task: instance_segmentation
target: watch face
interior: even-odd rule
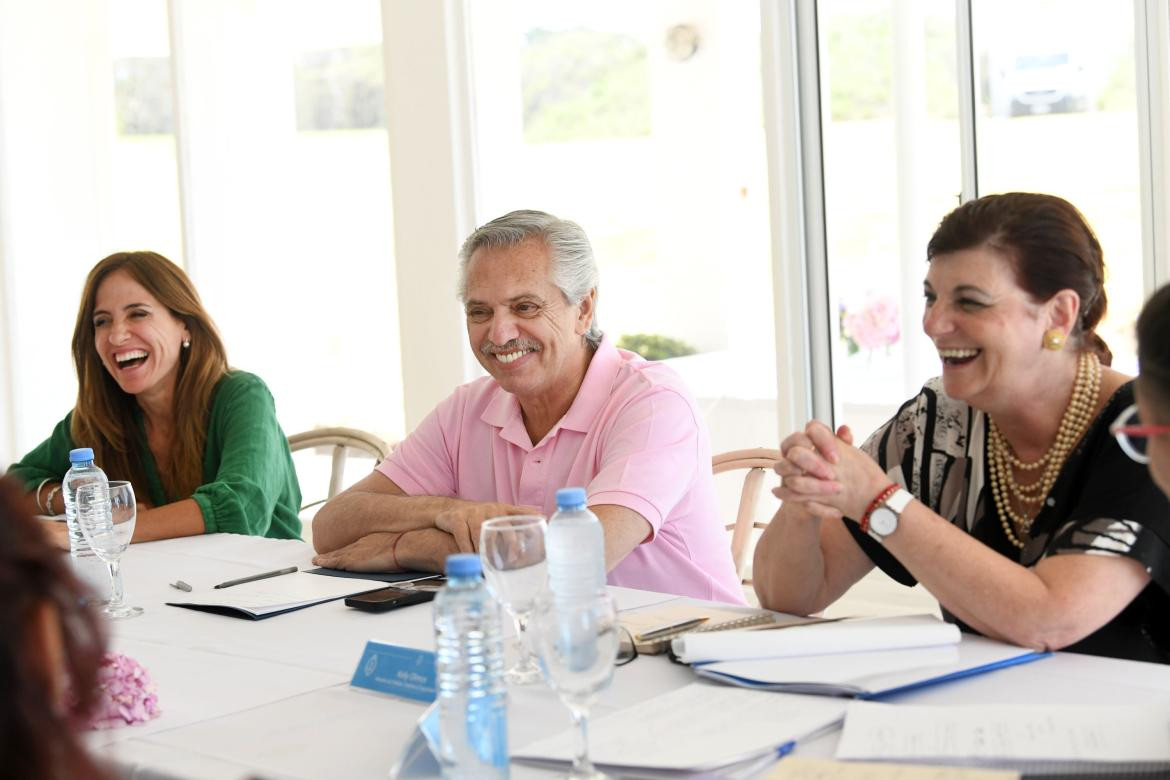
[[[872,531],[883,537],[892,533],[896,530],[898,521],[898,516],[893,510],[886,506],[881,506],[873,511],[870,518],[870,527]]]

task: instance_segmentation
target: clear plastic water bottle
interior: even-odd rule
[[[565,487],[556,492],[557,510],[550,519],[546,534],[546,553],[548,561],[549,587],[556,601],[564,603],[594,598],[606,588],[605,552],[603,531],[599,518],[586,507],[586,491],[580,487]]]
[[[481,577],[482,565],[479,556],[472,554],[449,555],[446,562],[447,584],[434,599],[434,617],[436,637],[440,749],[439,762],[443,778],[496,779],[508,777],[507,708],[499,605],[488,591]]]
[[[96,593],[104,595],[108,592],[110,584],[106,567],[91,549],[81,530],[77,516],[76,495],[78,488],[82,485],[97,481],[108,485],[107,475],[94,462],[94,454],[92,448],[76,448],[69,453],[71,467],[63,479],[62,490],[66,513],[71,559],[75,575]]]

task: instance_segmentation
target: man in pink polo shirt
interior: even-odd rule
[[[589,241],[578,225],[538,211],[515,211],[486,224],[468,237],[460,253],[461,290],[471,348],[489,375],[457,388],[368,476],[324,505],[313,521],[317,565],[356,570],[416,569],[439,572],[448,553],[477,551],[481,522],[498,515],[555,511],[555,490],[569,485],[585,485],[590,507],[603,523],[609,584],[738,603],[744,602],[715,497],[708,435],[693,398],[673,370],[613,346],[597,327],[595,313],[598,273]]]

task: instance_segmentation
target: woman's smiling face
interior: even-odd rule
[[[187,327],[140,284],[124,271],[114,271],[104,278],[97,289],[92,317],[95,337],[95,347],[102,363],[124,392],[137,396],[174,392],[183,340],[190,338]]]
[[[1011,263],[996,250],[983,246],[934,256],[924,282],[925,306],[922,328],[934,343],[942,361],[943,387],[948,396],[986,410],[1010,401],[1011,394],[1029,386],[1029,379],[1038,369],[1038,358],[1043,335],[1050,323],[1045,304],[1035,302],[1018,283]]]

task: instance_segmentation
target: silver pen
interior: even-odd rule
[[[220,589],[287,574],[298,572],[298,567],[292,566],[286,568],[252,575],[236,579],[230,580],[214,585],[213,588]]]

